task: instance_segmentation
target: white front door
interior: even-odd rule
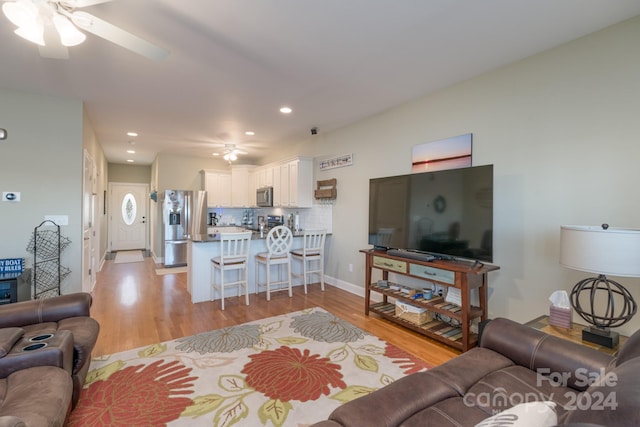
[[[111,251],[141,249],[147,249],[148,211],[148,184],[121,183],[109,183],[110,207],[109,217],[110,243]]]

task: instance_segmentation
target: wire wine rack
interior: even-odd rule
[[[27,251],[33,254],[34,258],[33,271],[33,295],[34,299],[39,299],[48,298],[60,295],[61,282],[70,274],[71,270],[61,265],[60,258],[62,252],[71,242],[68,238],[61,235],[60,230],[60,226],[54,222],[49,220],[44,220],[39,226],[35,227],[30,241],[27,247]]]

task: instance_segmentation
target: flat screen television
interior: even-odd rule
[[[381,249],[399,249],[433,255],[440,258],[463,258],[489,262],[493,262],[493,165],[479,166],[370,179],[369,200],[369,244]]]

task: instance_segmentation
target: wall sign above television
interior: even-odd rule
[[[370,179],[369,202],[369,233],[368,242],[376,247],[388,249],[401,249],[431,254],[444,257],[463,258],[492,262],[493,258],[493,165],[487,165]]]

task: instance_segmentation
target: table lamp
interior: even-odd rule
[[[640,277],[640,230],[616,228],[604,224],[600,226],[561,226],[560,245],[560,264],[573,269],[597,274],[598,276],[585,279],[577,283],[570,293],[571,305],[581,318],[591,326],[582,330],[582,340],[610,348],[615,348],[619,342],[619,335],[609,329],[626,323],[637,313],[637,305],[629,291],[620,284],[608,278],[607,276]]]

